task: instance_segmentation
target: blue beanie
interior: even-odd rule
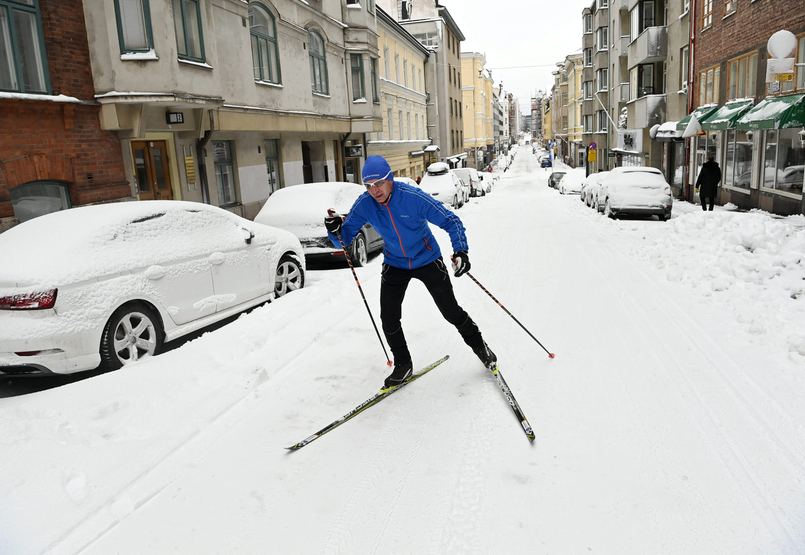
[[[386,159],[381,156],[375,155],[367,157],[367,158],[362,171],[362,178],[363,182],[385,179],[391,178],[393,179],[392,171]]]

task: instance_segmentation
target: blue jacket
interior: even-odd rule
[[[370,223],[384,239],[384,262],[391,266],[404,269],[414,269],[422,267],[440,258],[441,254],[438,244],[430,229],[428,222],[435,224],[447,232],[450,236],[454,252],[468,251],[468,245],[463,224],[457,216],[430,195],[418,188],[395,181],[389,198],[385,204],[378,203],[368,192],[364,192],[353,204],[342,227],[341,236],[345,245],[349,245],[364,224]],[[329,234],[329,238],[335,246],[341,247],[337,236]]]

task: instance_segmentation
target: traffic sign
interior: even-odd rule
[[[594,142],[590,142],[588,146],[588,150],[593,151],[597,149],[597,144]]]

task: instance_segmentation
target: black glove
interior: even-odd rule
[[[463,275],[469,271],[471,267],[467,251],[460,251],[453,254],[452,259],[452,265],[454,272],[454,277],[459,277]]]
[[[325,217],[324,221],[327,231],[335,235],[339,235],[341,230],[342,225],[344,220],[342,216],[338,214],[333,214],[333,215]]]

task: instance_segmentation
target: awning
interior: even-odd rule
[[[805,94],[783,96],[766,98],[740,118],[736,124],[736,128],[749,130],[772,129],[784,129],[805,127]]]
[[[701,123],[710,115],[717,110],[718,106],[715,104],[708,104],[697,108],[690,114],[685,117],[677,123],[677,130],[684,132],[692,116],[695,116],[697,120]]]
[[[704,131],[719,130],[734,129],[738,120],[751,109],[754,103],[754,99],[743,99],[741,100],[731,101],[726,103],[704,121],[700,124]]]
[[[677,128],[678,122],[670,121],[660,125],[653,139],[657,141],[667,142],[676,141],[683,141],[682,136],[683,130],[678,130]]]

